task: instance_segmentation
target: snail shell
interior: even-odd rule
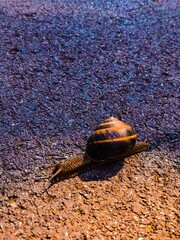
[[[132,128],[121,121],[114,117],[110,117],[103,122],[99,125],[98,126],[89,138],[87,142],[86,153],[93,161],[106,161],[108,160],[120,158],[124,156],[129,152],[132,150],[135,145],[136,141],[136,135]]]

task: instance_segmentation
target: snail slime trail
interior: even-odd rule
[[[128,157],[134,154],[141,152],[145,150],[149,147],[149,143],[141,142],[136,141],[137,136],[133,129],[128,125],[114,117],[110,117],[97,126],[97,127],[88,139],[85,152],[84,154],[75,156],[56,164],[48,166],[44,169],[50,168],[54,168],[53,173],[49,180],[50,182],[64,179],[76,176],[80,173],[88,171],[101,165],[106,164],[113,161],[122,160],[126,157]]]

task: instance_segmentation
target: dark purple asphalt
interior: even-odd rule
[[[40,167],[54,161],[50,156],[57,155],[66,156],[85,147],[87,138],[96,125],[109,116],[118,117],[134,127],[140,139],[150,141],[152,145],[152,157],[156,157],[161,151],[174,166],[178,168],[179,123],[179,71],[180,67],[178,22],[180,18],[180,9],[177,1],[126,1],[88,1],[84,0],[48,1],[5,1],[0,2],[0,61],[0,175],[2,179],[8,176],[13,179],[19,178],[24,174],[31,174]],[[163,164],[160,156],[157,161]]]

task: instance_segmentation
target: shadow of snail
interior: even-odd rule
[[[88,139],[86,149],[84,154],[78,155],[45,168],[43,169],[54,168],[52,175],[49,179],[51,186],[56,182],[69,178],[73,177],[79,174],[90,170],[98,167],[105,164],[109,164],[111,162],[119,161],[123,162],[123,159],[130,156],[143,151],[149,147],[148,143],[136,141],[136,134],[130,126],[121,121],[114,117],[110,117],[97,126],[97,127]]]

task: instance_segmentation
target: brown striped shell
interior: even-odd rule
[[[99,125],[98,126],[89,138],[87,142],[86,153],[92,160],[97,161],[107,161],[113,159],[120,158],[127,155],[133,148],[135,146],[136,140],[136,135],[132,128],[116,118],[112,117],[110,117],[104,121]]]

